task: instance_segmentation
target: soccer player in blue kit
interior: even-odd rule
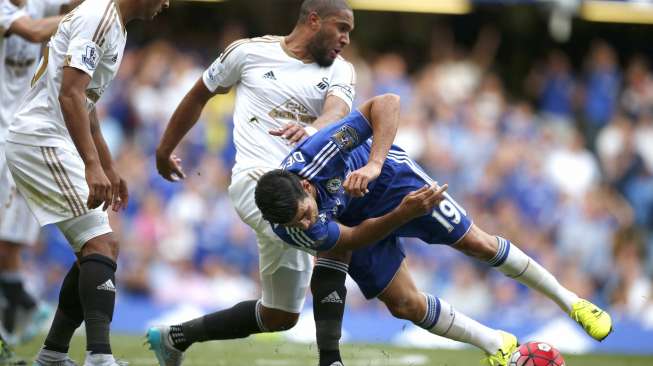
[[[268,172],[259,179],[255,194],[256,203],[265,219],[272,223],[275,233],[290,245],[313,253],[334,273],[322,292],[325,297],[314,297],[314,301],[330,306],[339,305],[338,311],[324,309],[325,317],[315,314],[320,353],[330,336],[336,350],[341,330],[320,331],[326,326],[319,321],[341,321],[345,295],[344,280],[348,272],[368,299],[378,297],[395,317],[410,320],[431,333],[477,346],[487,353],[484,363],[490,365],[506,365],[517,344],[516,336],[489,328],[458,312],[444,300],[417,290],[403,261],[405,256],[400,237],[417,237],[430,244],[445,244],[495,267],[506,275],[552,299],[594,338],[600,341],[611,332],[612,324],[609,314],[565,288],[545,269],[508,240],[485,232],[473,224],[465,210],[446,191],[446,186],[439,187],[400,147],[392,145],[399,121],[399,97],[389,94],[372,98],[344,119],[321,130],[298,145],[284,160],[280,169]],[[340,360],[330,365],[342,365]]]

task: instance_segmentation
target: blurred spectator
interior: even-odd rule
[[[584,92],[583,111],[585,122],[584,129],[586,141],[589,147],[593,147],[596,136],[599,130],[609,122],[614,114],[617,104],[617,99],[619,95],[621,79],[621,74],[618,68],[617,59],[613,48],[608,44],[601,40],[595,40],[591,45],[589,58],[586,65],[586,73],[584,83]]]
[[[575,90],[575,82],[568,56],[560,50],[554,49],[548,54],[546,62],[539,70],[533,70],[528,80],[529,84],[528,86],[538,101],[538,106],[544,120],[564,128],[568,128],[573,125],[574,110],[573,109],[573,101]]]
[[[577,199],[583,196],[595,185],[599,182],[600,172],[598,162],[594,155],[586,149],[583,137],[579,133],[574,133],[569,139],[569,141],[564,141],[561,146],[555,148],[550,153],[545,168],[550,178],[557,186],[561,192],[573,198]]]

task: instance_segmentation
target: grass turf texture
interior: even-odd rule
[[[184,365],[192,366],[317,366],[316,350],[314,345],[287,343],[275,337],[258,336],[242,340],[204,343],[193,345],[186,354]],[[481,352],[474,349],[456,351],[400,348],[384,345],[345,344],[342,351],[346,366],[473,366],[478,365],[482,356]],[[119,358],[130,362],[130,366],[156,365],[155,356],[143,345],[144,337],[117,335],[112,337],[112,347],[115,355]],[[576,355],[564,354],[567,366],[653,366],[653,356],[630,356],[597,354],[591,355]],[[36,354],[44,337],[43,334],[30,343],[16,348],[16,353],[30,362]],[[84,349],[84,338],[76,335],[71,346],[71,357],[81,365],[83,361]]]

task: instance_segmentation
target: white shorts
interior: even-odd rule
[[[6,142],[6,155],[7,163],[19,192],[23,195],[29,207],[41,226],[53,223],[57,225],[69,241],[76,253],[89,240],[97,236],[111,232],[107,213],[98,208],[91,210],[87,209],[86,202],[89,192],[85,177],[85,165],[74,147],[55,147],[35,146]]]
[[[261,214],[256,205],[254,196],[257,179],[269,169],[247,169],[234,174],[229,189],[229,193],[232,203],[242,220],[256,231],[259,253],[259,266],[262,288],[262,304],[266,307],[294,313],[299,313],[303,307],[307,291],[309,287],[313,268],[313,259],[311,255],[291,247],[281,240],[273,231],[269,223],[263,219]]]
[[[29,208],[24,198],[18,192],[6,162],[5,155],[5,142],[0,143],[0,241],[4,241],[24,245],[31,245],[35,243],[38,237],[39,231],[39,225]]]

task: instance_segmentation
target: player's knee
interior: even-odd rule
[[[422,305],[414,296],[405,296],[386,303],[387,308],[393,316],[400,319],[404,319],[414,321],[418,321],[417,316]]]
[[[115,236],[111,234],[106,234],[97,237],[90,240],[83,246],[82,251],[82,256],[87,256],[93,254],[97,254],[105,256],[115,261],[117,260],[119,252],[119,243]]]
[[[266,312],[262,313],[262,319],[263,323],[268,331],[272,332],[283,331],[293,328],[298,322],[299,314],[280,311],[276,311],[272,312]]]
[[[496,237],[488,234],[474,226],[463,239],[454,247],[469,256],[484,261],[489,260],[495,256],[498,248]]]

